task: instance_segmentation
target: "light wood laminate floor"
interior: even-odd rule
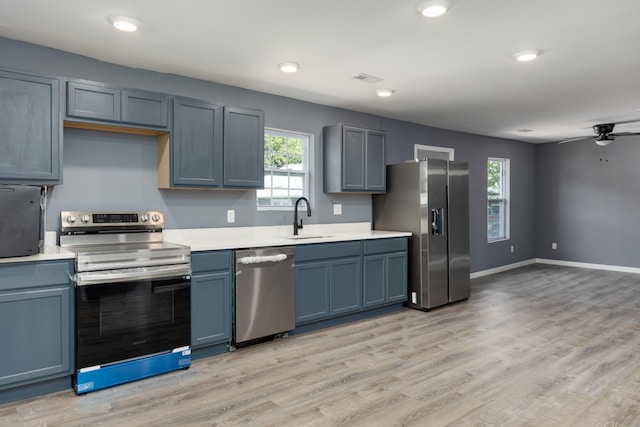
[[[472,281],[472,299],[428,312],[410,310],[259,345],[193,362],[192,368],[77,397],[71,390],[0,406],[0,426],[324,426],[605,426],[640,425],[640,275],[553,266],[534,265]]]

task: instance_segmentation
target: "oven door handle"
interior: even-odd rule
[[[152,288],[152,293],[159,293],[170,292],[183,289],[189,289],[190,287],[190,283],[188,282],[186,282],[175,284],[160,285],[162,284],[153,285]]]

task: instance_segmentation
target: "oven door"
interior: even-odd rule
[[[76,369],[92,367],[164,352],[190,345],[190,279],[185,277],[175,278],[134,280],[123,282],[82,286],[76,286]]]

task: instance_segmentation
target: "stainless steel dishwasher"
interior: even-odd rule
[[[235,327],[234,340],[236,344],[293,330],[295,326],[295,247],[274,247],[272,248],[251,249],[235,251]]]

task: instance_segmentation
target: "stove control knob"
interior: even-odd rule
[[[160,216],[158,214],[154,214],[152,217],[152,221],[154,222],[158,222],[160,220]]]
[[[71,224],[75,223],[76,219],[77,218],[73,215],[69,215],[67,218],[67,222],[71,223]]]
[[[90,220],[90,216],[85,214],[81,217],[81,221],[84,223],[88,223]]]
[[[149,216],[146,214],[142,214],[140,217],[141,222],[147,222],[149,220]]]

